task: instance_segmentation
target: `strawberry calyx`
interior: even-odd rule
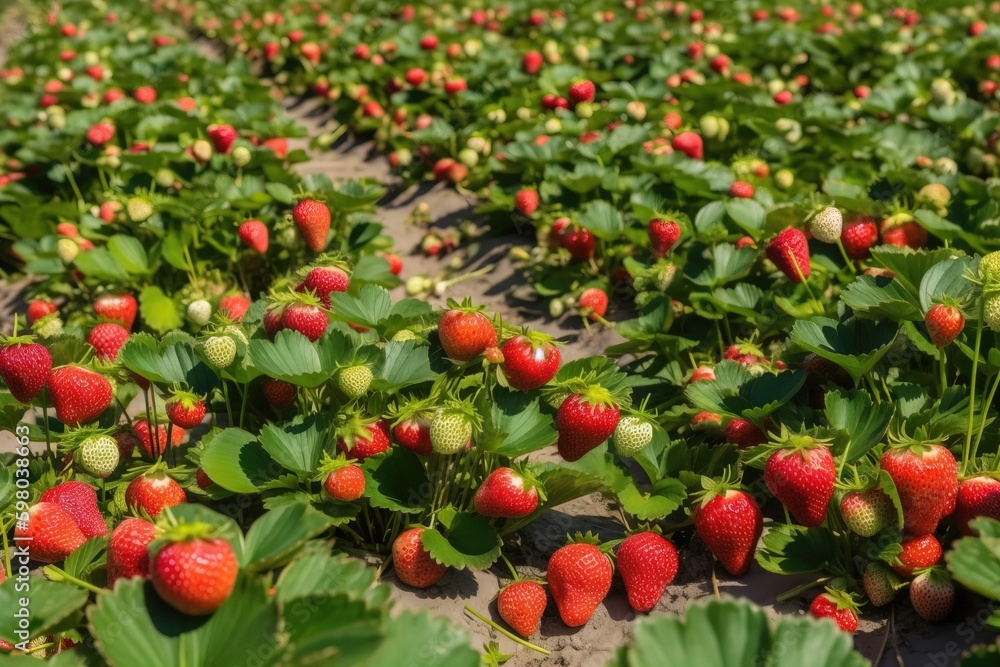
[[[390,409],[387,416],[393,427],[405,421],[412,420],[420,421],[422,420],[429,421],[440,402],[438,396],[432,394],[425,398],[408,397],[403,403]]]
[[[321,463],[317,469],[316,480],[321,481],[331,473],[337,470],[357,464],[356,460],[348,460],[345,454],[341,451],[335,459],[325,452]]]
[[[946,567],[939,565],[935,565],[930,567],[916,569],[912,572],[914,578],[920,575],[927,575],[929,583],[938,584],[948,584],[952,583],[952,578]]]
[[[112,437],[117,430],[117,427],[107,428],[101,428],[94,426],[87,426],[69,430],[58,436],[58,442],[60,450],[68,453],[77,449],[88,440],[95,437],[108,436]]]
[[[483,305],[475,305],[470,297],[466,297],[461,303],[451,298],[447,299],[447,310],[456,310],[468,313],[486,312],[486,307]]]
[[[349,449],[353,449],[355,438],[360,437],[368,439],[372,436],[367,426],[377,422],[379,418],[365,416],[359,412],[353,412],[343,418],[336,430],[337,436],[347,444]]]
[[[716,478],[704,475],[700,477],[701,490],[696,492],[692,496],[694,501],[693,510],[695,506],[704,507],[717,496],[723,496],[730,490],[744,491],[740,482],[741,476],[740,468],[733,466],[727,466],[723,472]]]
[[[544,486],[530,470],[527,466],[525,459],[511,462],[510,467],[522,480],[525,492],[535,489],[540,503],[547,498],[545,493]]]
[[[16,335],[16,322],[15,325],[15,335],[9,336],[0,335],[0,347],[5,347],[15,345],[25,345],[37,342],[36,336],[27,334]]]
[[[325,312],[329,312],[324,306],[321,300],[316,294],[314,290],[306,290],[299,293],[291,289],[287,291],[272,291],[269,297],[269,307],[277,306],[283,309],[294,304],[298,304],[318,307]]]
[[[829,600],[835,604],[838,610],[849,609],[857,615],[860,609],[860,605],[855,600],[853,595],[841,590],[831,587],[826,587],[824,595]]]
[[[204,401],[206,396],[196,394],[190,391],[174,388],[169,394],[167,403],[180,403],[183,409],[188,410],[192,409],[195,405]]]
[[[883,232],[884,231],[895,228],[914,221],[915,219],[910,211],[903,209],[896,209],[893,214],[885,218],[882,223],[881,227]]]
[[[326,252],[316,257],[310,264],[299,269],[296,274],[303,279],[315,268],[337,268],[350,275],[353,269],[350,260],[345,256],[338,252]]]
[[[479,413],[471,402],[467,400],[450,399],[437,409],[437,414],[457,415],[462,417],[472,426],[473,434],[477,434],[481,432],[483,428],[483,420]]]
[[[607,408],[614,407],[616,403],[615,399],[607,388],[599,385],[587,384],[582,378],[576,378],[565,383],[564,387],[573,394],[580,396],[582,401],[593,407],[600,406]]]

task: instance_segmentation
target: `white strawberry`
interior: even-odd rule
[[[824,243],[835,243],[840,239],[843,225],[843,218],[840,210],[832,206],[828,206],[814,216],[810,222],[810,230],[814,238]]]

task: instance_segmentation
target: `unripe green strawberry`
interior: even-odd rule
[[[1000,281],[1000,251],[995,251],[985,255],[980,261],[979,266],[979,273],[981,278],[987,282],[995,282]]]
[[[191,148],[191,153],[197,161],[203,164],[212,158],[214,151],[211,143],[206,140],[196,140]]]
[[[226,326],[223,331],[226,334],[240,341],[245,345],[249,345],[249,340],[243,329],[237,325],[232,324]]]
[[[145,198],[140,196],[136,196],[129,199],[126,203],[126,211],[129,218],[132,222],[140,223],[148,219],[153,213],[153,207],[151,202]]]
[[[187,316],[196,326],[202,326],[208,323],[211,318],[212,312],[212,307],[209,301],[201,298],[190,303],[187,308]]]
[[[75,240],[68,238],[62,238],[57,241],[56,250],[59,257],[65,264],[69,264],[73,262],[78,255],[80,250],[79,246]]]
[[[402,329],[394,334],[391,339],[392,342],[403,342],[416,339],[416,334],[412,331],[408,329]]]
[[[237,348],[235,341],[227,336],[212,336],[207,339],[204,344],[204,351],[207,358],[210,363],[218,368],[224,368],[229,366],[235,359]]]
[[[440,454],[453,454],[461,451],[472,438],[473,428],[467,417],[460,413],[448,411],[442,411],[433,418],[430,427],[430,437],[433,451]]]
[[[840,510],[845,523],[849,530],[862,537],[872,537],[896,519],[896,512],[889,497],[878,487],[860,491],[851,491],[844,495],[840,503]]]
[[[176,174],[172,170],[165,168],[160,168],[155,175],[155,179],[158,186],[162,188],[170,188],[177,180]]]
[[[622,457],[634,457],[651,443],[653,432],[652,423],[636,416],[626,416],[621,418],[614,432],[614,441],[616,450]]]
[[[840,239],[843,225],[843,217],[840,210],[832,206],[828,206],[810,220],[810,230],[814,238],[824,243],[835,243]]]
[[[232,158],[233,162],[236,166],[241,168],[249,164],[252,158],[252,153],[246,146],[236,146],[232,152]]]
[[[338,375],[337,384],[338,388],[351,399],[358,398],[366,394],[373,379],[373,373],[367,366],[361,365],[356,365],[342,370]]]
[[[995,331],[1000,331],[1000,295],[994,295],[986,299],[983,313],[984,323],[991,329]]]
[[[106,477],[113,473],[119,462],[119,452],[117,441],[109,436],[104,435],[88,438],[82,443],[76,454],[75,459],[83,471],[96,477]]]
[[[881,563],[868,563],[862,575],[862,585],[866,595],[873,606],[879,607],[887,605],[895,598],[899,583],[897,576]]]
[[[41,338],[54,338],[60,336],[63,332],[63,322],[57,314],[52,314],[37,321],[33,326],[34,333]]]

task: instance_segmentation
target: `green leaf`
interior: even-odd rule
[[[206,394],[214,388],[218,381],[217,375],[196,353],[192,346],[183,342],[165,346],[160,348],[152,336],[140,333],[132,335],[119,354],[118,360],[129,370],[157,384],[176,385],[189,388],[199,394]]]
[[[139,296],[140,311],[146,325],[161,333],[174,329],[180,328],[183,323],[180,313],[174,301],[164,293],[160,286],[150,285],[143,289]]]
[[[252,571],[262,571],[276,568],[287,563],[308,540],[324,532],[330,524],[323,514],[306,503],[294,503],[268,512],[256,520],[247,532],[245,540],[244,566]]]
[[[945,248],[915,251],[888,245],[873,247],[871,251],[873,261],[883,267],[892,271],[894,275],[893,280],[899,281],[915,298],[919,293],[919,287],[925,274],[934,266],[944,261],[952,256],[955,251]]]
[[[620,214],[616,207],[607,201],[599,200],[590,203],[584,208],[577,221],[579,225],[590,231],[598,238],[606,240],[615,240],[621,235],[624,229],[624,223]]]
[[[415,453],[403,447],[394,447],[384,454],[366,459],[362,465],[366,475],[366,483],[365,494],[372,506],[404,513],[416,513],[425,509],[429,501],[428,495],[430,486],[425,469]]]
[[[382,638],[382,615],[379,609],[370,607],[362,600],[355,600],[343,594],[316,594],[306,597],[298,597],[287,602],[283,609],[284,631],[288,633],[290,647],[289,664],[300,665],[365,665],[380,645]]]
[[[880,442],[888,427],[894,411],[894,405],[890,403],[873,403],[868,392],[857,390],[846,391],[832,390],[825,394],[826,417],[831,427],[837,431],[834,440],[834,452],[835,456],[846,455],[848,463],[856,462]]]
[[[354,599],[361,599],[367,596],[376,585],[375,569],[367,566],[362,560],[348,557],[343,554],[315,553],[297,559],[283,569],[276,585],[278,599],[284,603],[293,599],[319,593],[343,593]]]
[[[802,320],[796,321],[791,332],[791,340],[799,346],[835,363],[842,367],[852,377],[856,384],[864,374],[871,370],[890,349],[899,329],[898,324],[890,321],[876,322],[852,317],[840,322],[829,318],[821,317],[806,321]]]
[[[729,282],[747,277],[758,256],[758,251],[747,247],[737,249],[733,244],[719,244],[714,247],[711,258],[707,260],[701,257],[692,257],[685,268],[685,276],[693,283],[709,287],[717,287]]]
[[[649,492],[641,492],[633,481],[629,479],[624,487],[617,493],[618,499],[625,511],[641,521],[648,521],[663,518],[677,510],[682,504],[687,495],[685,485],[676,479],[664,478],[656,481]]]
[[[921,305],[924,311],[930,309],[932,305],[943,302],[944,298],[948,297],[958,302],[962,301],[973,292],[974,286],[965,277],[966,273],[975,267],[977,260],[969,257],[963,257],[946,260],[929,269],[922,278],[919,291]]]
[[[438,511],[437,518],[440,524],[446,529],[447,536],[435,528],[426,529],[421,536],[422,543],[434,560],[447,566],[459,569],[485,569],[494,563],[500,556],[501,541],[495,530],[488,520],[476,514],[457,512],[450,506]]]
[[[779,574],[796,574],[820,572],[826,568],[832,557],[836,557],[839,551],[837,540],[831,531],[824,526],[809,528],[796,525],[775,524],[763,535],[763,548],[757,551],[756,560],[767,571]]]
[[[51,581],[38,576],[30,576],[26,583],[30,590],[16,590],[17,582],[16,578],[8,578],[0,587],[0,609],[4,610],[0,617],[0,638],[14,644],[21,641],[16,634],[18,627],[18,619],[15,615],[22,607],[19,601],[25,597],[31,602],[25,613],[29,614],[30,622],[29,626],[30,638],[44,636],[78,611],[88,602],[89,592],[71,584]],[[17,557],[12,557],[14,566],[18,566]]]
[[[369,328],[374,328],[388,316],[392,307],[391,297],[387,289],[376,285],[367,284],[362,287],[357,297],[345,292],[336,292],[331,294],[331,319],[335,321],[350,322]]]
[[[105,535],[89,539],[65,559],[62,569],[71,576],[87,580],[91,572],[106,561],[104,553],[108,545],[108,539]]]
[[[396,391],[412,385],[433,380],[439,375],[430,367],[429,350],[428,345],[419,345],[415,340],[396,342],[386,342],[384,349],[384,362],[377,376],[371,385],[373,389],[383,391]]]
[[[470,645],[468,634],[462,629],[458,629],[444,618],[436,617],[425,611],[417,613],[407,611],[400,614],[397,618],[386,620],[385,627],[386,638],[378,652],[367,661],[366,667],[398,667],[402,665],[409,667],[480,667],[480,656]]]
[[[845,288],[841,295],[842,301],[853,310],[856,315],[872,319],[911,320],[923,320],[921,305],[917,299],[904,287],[901,281],[884,277],[860,276]]]
[[[766,217],[766,212],[761,204],[754,200],[750,199],[732,199],[726,205],[726,210],[730,218],[749,234],[754,235],[763,229]]]
[[[124,282],[130,279],[129,273],[107,249],[97,247],[89,250],[80,252],[74,261],[74,265],[87,276],[93,279],[112,282]]]
[[[971,522],[971,527],[979,531],[979,537],[965,537],[955,542],[951,551],[945,555],[948,568],[955,580],[964,586],[992,600],[1000,600],[1000,522],[988,517],[981,517]]]
[[[269,423],[262,428],[260,438],[263,448],[283,467],[305,477],[313,476],[320,463],[325,446],[329,441],[332,430],[325,419],[321,415],[313,414],[304,417],[300,415],[290,422],[279,426]]]
[[[273,342],[258,338],[251,340],[248,349],[248,363],[269,377],[286,381],[296,385],[308,388],[316,388],[328,381],[337,367],[339,359],[348,357],[352,346],[341,332],[330,332],[314,344],[298,331],[284,330],[277,333]]]
[[[489,414],[480,446],[484,449],[513,459],[555,443],[557,435],[551,417],[540,411],[540,399],[523,392],[497,388],[492,401],[483,393]]]
[[[237,428],[230,428],[210,433],[203,438],[204,448],[199,463],[202,468],[215,484],[235,493],[252,494],[259,492],[258,487],[271,480],[277,473],[271,474],[274,462],[258,441],[252,434]]]
[[[135,237],[118,234],[111,237],[107,243],[108,249],[118,263],[130,274],[144,274],[149,271],[148,258],[141,242]]]

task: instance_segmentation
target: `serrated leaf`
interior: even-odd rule
[[[679,508],[683,503],[687,495],[685,486],[679,479],[663,478],[656,481],[648,492],[640,491],[633,481],[629,480],[622,489],[617,492],[618,499],[625,511],[641,521],[647,521],[664,518]]]
[[[255,521],[246,533],[243,566],[252,571],[261,571],[274,569],[283,565],[310,539],[324,532],[330,524],[323,514],[305,503],[296,503],[269,511]]]
[[[149,285],[143,289],[139,296],[139,308],[145,324],[156,331],[163,333],[180,327],[183,323],[180,313],[173,299],[166,295],[161,288],[155,285]]]
[[[449,567],[460,569],[485,569],[494,563],[500,556],[501,541],[496,531],[486,519],[476,514],[457,512],[449,506],[439,511],[437,518],[446,531],[446,535],[434,528],[426,529],[421,536],[421,543],[434,560]]]
[[[30,638],[43,636],[79,610],[87,603],[89,596],[88,591],[68,583],[51,581],[39,576],[30,576],[27,582],[29,590],[16,590],[18,582],[16,578],[8,578],[0,587],[0,608],[6,612],[0,615],[0,637],[12,644],[20,642],[16,634],[19,624],[15,612],[23,608],[18,600],[27,597],[31,603],[26,613],[30,614]],[[14,565],[18,564],[15,556]]]
[[[428,495],[429,483],[426,472],[418,456],[408,449],[401,447],[392,447],[387,453],[366,459],[362,465],[366,478],[365,494],[372,506],[404,513],[416,513],[425,509],[429,500]]]
[[[889,350],[899,330],[898,324],[890,321],[875,322],[852,317],[840,322],[829,318],[821,317],[806,321],[802,320],[796,321],[791,332],[791,340],[801,347],[835,363],[844,369],[852,377],[856,384],[864,374],[871,370]]]
[[[798,525],[774,524],[763,535],[763,548],[757,550],[756,560],[765,570],[779,574],[798,574],[820,572],[827,567],[832,557],[836,557],[838,550],[837,539],[826,526],[807,528]]]
[[[259,492],[259,487],[272,479],[271,469],[274,465],[274,461],[263,448],[257,438],[245,431],[234,427],[207,434],[203,440],[204,449],[199,460],[199,464],[208,476],[219,486],[235,493],[252,494]]]
[[[290,422],[279,425],[268,423],[261,430],[260,443],[270,456],[285,468],[305,477],[311,477],[318,468],[325,447],[329,441],[332,430],[326,420],[320,415],[298,416]]]
[[[845,391],[831,390],[825,394],[825,414],[830,425],[836,432],[833,450],[835,456],[845,455],[849,463],[856,462],[880,442],[888,427],[894,411],[894,406],[890,403],[874,403],[867,392],[858,390]]]

